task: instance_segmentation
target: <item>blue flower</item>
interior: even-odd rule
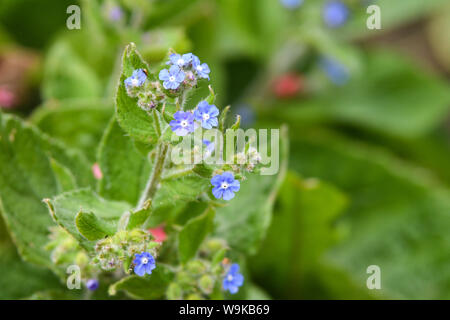
[[[174,65],[172,65],[169,70],[165,69],[161,70],[159,74],[159,79],[163,81],[163,85],[165,89],[177,89],[182,82],[183,82],[185,78],[185,74],[184,73],[178,66]]]
[[[139,87],[143,85],[147,78],[147,74],[145,73],[143,69],[138,69],[134,70],[131,76],[124,80],[124,84],[125,84],[127,90],[130,90]]]
[[[169,124],[171,127],[172,131],[176,133],[179,136],[185,136],[189,133],[193,132],[195,130],[194,119],[194,115],[190,112],[177,111],[174,115],[174,120],[172,120]]]
[[[113,21],[117,21],[121,20],[123,16],[123,12],[120,6],[114,6],[109,9],[109,20]]]
[[[192,58],[192,65],[194,70],[200,78],[205,78],[209,80],[210,78],[209,76],[210,70],[209,66],[205,63],[202,64],[197,56],[193,55]]]
[[[204,143],[206,147],[205,156],[208,157],[214,152],[215,148],[215,144],[212,142],[208,140],[204,139],[203,141],[203,145]]]
[[[224,290],[228,290],[231,294],[233,294],[237,293],[239,289],[237,288],[243,285],[244,279],[243,275],[239,273],[239,265],[237,264],[232,264],[230,268],[224,278],[222,283],[223,287]]]
[[[152,274],[152,270],[156,268],[156,266],[154,258],[151,254],[147,252],[144,252],[140,254],[135,254],[135,258],[133,261],[134,266],[135,264],[134,271],[138,276],[143,276],[147,273],[148,274]]]
[[[230,200],[235,197],[235,192],[239,191],[240,187],[240,182],[234,179],[234,175],[230,172],[224,172],[223,174],[214,176],[211,180],[211,184],[215,187],[212,190],[213,195],[218,199],[222,198],[225,200]]]
[[[96,279],[89,279],[86,283],[86,288],[87,286],[88,290],[93,291],[97,290],[99,286],[99,281]]]
[[[304,0],[280,0],[280,1],[284,7],[288,8],[286,9],[292,9],[290,10],[296,9],[301,6]]]
[[[184,54],[183,55],[172,53],[169,57],[170,61],[166,63],[169,64],[175,65],[181,68],[184,67],[188,66],[192,61],[193,57],[193,55],[192,53]]]
[[[242,103],[238,103],[236,106],[235,112],[236,114],[241,116],[241,126],[246,127],[250,126],[251,125],[255,122],[255,117],[256,117],[255,113],[250,105]]]
[[[334,28],[342,26],[347,20],[349,16],[349,9],[345,4],[340,1],[331,1],[326,3],[323,11],[323,17],[326,23],[329,27]]]
[[[219,111],[217,107],[214,105],[210,105],[205,101],[201,101],[197,106],[197,107],[194,112],[194,116],[195,120],[201,122],[202,127],[206,129],[210,129],[218,125],[218,121],[217,116],[219,115]]]
[[[349,79],[349,72],[347,68],[343,65],[337,61],[332,59],[328,58],[325,57],[320,60],[320,65],[321,67],[325,72],[330,80],[337,85],[344,85]]]

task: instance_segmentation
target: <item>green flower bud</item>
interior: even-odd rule
[[[186,266],[186,270],[190,273],[194,275],[199,275],[205,273],[205,272],[207,268],[205,264],[205,263],[200,260],[191,260]]]
[[[167,299],[172,300],[182,300],[183,298],[183,291],[181,287],[181,286],[176,283],[171,283],[168,287],[166,293]]]
[[[186,300],[204,300],[204,299],[201,295],[194,293],[190,294],[186,297]]]
[[[204,275],[199,279],[198,284],[199,288],[201,289],[203,293],[208,294],[210,294],[212,291],[214,287],[214,280],[211,276],[207,275]]]

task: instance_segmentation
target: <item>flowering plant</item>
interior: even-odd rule
[[[230,294],[237,294],[246,282],[239,266],[244,261],[239,252],[231,249],[255,250],[268,225],[254,224],[261,229],[243,237],[244,228],[236,226],[237,218],[262,219],[273,203],[273,196],[265,200],[266,194],[276,192],[284,171],[278,176],[262,176],[258,174],[264,168],[258,151],[249,140],[240,147],[233,147],[232,162],[206,161],[221,153],[220,147],[230,141],[230,135],[239,131],[240,116],[230,128],[226,128],[227,107],[221,113],[214,103],[216,94],[209,85],[209,95],[193,103],[192,94],[200,84],[209,82],[211,71],[207,64],[191,53],[181,55],[171,52],[161,66],[148,66],[132,42],[124,50],[122,68],[115,99],[116,111],[102,138],[98,151],[98,161],[92,169],[93,173],[86,174],[86,162],[81,154],[66,152],[57,144],[43,136],[34,128],[26,126],[14,117],[1,115],[2,147],[4,151],[34,141],[33,149],[26,152],[35,160],[30,166],[39,166],[41,173],[24,164],[30,179],[23,182],[25,190],[35,190],[32,202],[18,198],[31,196],[31,191],[17,192],[11,188],[11,202],[6,201],[2,211],[23,257],[29,261],[46,266],[55,272],[68,287],[75,285],[77,280],[70,268],[75,267],[81,287],[89,295],[111,296],[124,293],[137,298],[201,299],[210,298],[222,298]],[[26,221],[15,217],[25,217],[29,210],[21,205],[37,205],[43,198],[54,223],[39,211],[35,226],[31,227]],[[194,147],[183,151],[193,161],[188,163],[176,163],[174,155],[186,141],[194,140]],[[254,201],[255,196],[263,199],[260,203],[261,209],[245,210],[240,204]],[[226,131],[225,143],[217,137]],[[23,150],[13,150],[19,158]],[[254,188],[256,184],[262,190],[260,194]],[[240,210],[240,216],[228,214]],[[213,132],[210,139],[202,138]],[[22,166],[19,160],[15,165]]]

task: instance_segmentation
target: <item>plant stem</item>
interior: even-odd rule
[[[143,208],[147,200],[152,198],[157,190],[157,186],[161,178],[167,154],[169,148],[167,144],[163,143],[159,145],[158,155],[152,172],[147,183],[144,191],[139,201],[138,208],[139,209]]]

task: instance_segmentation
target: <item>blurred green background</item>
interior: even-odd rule
[[[0,109],[17,114],[73,147],[85,151],[93,164],[97,144],[113,112],[113,98],[123,46],[133,40],[151,65],[160,63],[170,47],[181,53],[193,52],[209,65],[219,108],[231,104],[233,112],[241,114],[246,127],[277,127],[288,123],[290,135],[289,171],[277,199],[269,232],[259,250],[250,255],[247,265],[251,279],[273,299],[349,299],[376,298],[399,299],[450,299],[450,115],[450,2],[443,0],[341,0],[348,15],[339,26],[331,26],[325,12],[329,1],[247,0],[88,0],[75,2],[66,0],[1,0],[0,5]],[[49,274],[21,262],[0,220],[0,270],[11,273],[13,278],[1,277],[0,284],[0,298],[21,298],[52,286]],[[372,3],[381,8],[381,31],[366,28],[367,8]],[[81,7],[81,29],[68,30],[66,8],[75,3]],[[366,285],[370,264],[381,268],[381,290],[369,290]],[[27,286],[16,285],[26,279]]]

